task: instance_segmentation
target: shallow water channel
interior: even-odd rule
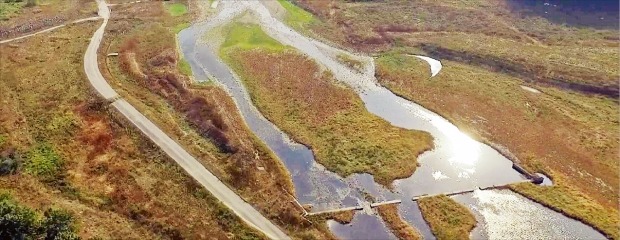
[[[250,129],[276,153],[291,174],[296,190],[296,196],[302,204],[312,204],[315,211],[368,204],[363,196],[368,194],[378,201],[400,199],[399,211],[402,217],[419,230],[426,239],[434,239],[415,202],[411,200],[413,196],[454,192],[524,181],[525,177],[512,169],[512,162],[487,145],[475,141],[459,131],[455,126],[440,116],[396,95],[377,84],[374,75],[374,62],[372,58],[354,55],[301,35],[278,20],[258,1],[224,1],[219,6],[220,10],[217,15],[203,22],[195,24],[179,33],[179,43],[185,59],[190,63],[195,80],[213,79],[224,86],[233,98]],[[200,40],[206,32],[228,22],[245,11],[251,11],[265,32],[282,43],[294,47],[330,70],[337,79],[345,83],[357,92],[370,112],[399,127],[429,132],[434,138],[435,149],[422,154],[418,159],[421,165],[411,177],[394,182],[394,190],[389,190],[375,182],[369,174],[356,174],[344,179],[329,171],[315,161],[312,152],[305,146],[294,142],[261,114],[253,105],[247,92],[240,80],[209,46]],[[351,224],[343,225],[333,221],[327,222],[335,235],[344,239],[395,239],[378,216],[368,210],[358,212]],[[346,54],[365,63],[365,69],[356,72],[337,60],[337,54]],[[489,231],[494,231],[484,214],[476,214],[478,221],[488,223],[477,227],[472,236],[481,237],[496,236]],[[519,225],[521,229],[529,229],[533,232],[550,227],[516,219],[507,216],[505,224]],[[542,207],[528,209],[527,215],[548,214],[549,209]],[[474,211],[481,208],[465,196],[457,197]],[[523,197],[511,207],[527,206],[533,203]],[[578,223],[591,231],[583,231],[591,237],[603,237],[588,226]],[[569,226],[562,223],[573,221],[557,213],[560,220],[555,226]],[[486,201],[484,206],[501,208],[506,206],[493,201]],[[569,230],[577,228],[571,225],[567,231],[555,232],[562,235],[574,233]],[[518,212],[517,208],[510,211]]]
[[[478,223],[471,234],[472,239],[555,239],[559,238],[564,239],[605,239],[600,233],[578,221],[568,218],[561,214],[545,207],[509,190],[486,190],[454,196],[451,198],[470,208],[472,213],[476,216]]]

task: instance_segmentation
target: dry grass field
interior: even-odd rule
[[[72,214],[76,222],[78,235],[84,238],[157,238],[170,239],[216,237],[263,238],[260,234],[249,228],[201,187],[190,178],[160,151],[138,133],[93,93],[82,69],[83,55],[92,34],[101,22],[94,22],[83,25],[67,27],[46,35],[39,35],[17,43],[0,45],[1,56],[0,85],[4,92],[0,96],[0,132],[2,139],[3,165],[10,157],[20,164],[14,173],[0,177],[0,188],[12,195],[18,203],[41,212],[50,207],[63,209]]]
[[[376,208],[378,213],[386,224],[391,230],[399,239],[408,240],[415,240],[422,239],[422,237],[418,231],[418,230],[411,226],[404,219],[399,216],[398,207],[392,203],[387,205],[383,205]]]

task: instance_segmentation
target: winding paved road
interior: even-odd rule
[[[271,239],[290,239],[284,232],[262,215],[254,208],[235,193],[210,172],[198,161],[142,114],[126,101],[122,99],[118,95],[106,81],[99,70],[97,60],[97,51],[102,40],[105,28],[109,19],[110,13],[107,3],[103,0],[97,0],[99,14],[104,20],[102,25],[94,34],[89,45],[84,57],[84,69],[90,82],[100,95],[111,102],[111,106],[115,108],[123,115],[152,141],[157,145],[171,158],[175,161],[192,177],[202,185],[214,196],[218,199],[244,221],[251,226],[257,229]]]

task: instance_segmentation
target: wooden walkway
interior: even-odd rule
[[[323,214],[334,213],[346,211],[363,210],[364,210],[364,205],[359,205],[357,206],[349,207],[334,209],[326,210],[315,212],[311,212],[304,214],[309,216]],[[395,200],[386,201],[382,202],[370,203],[370,205],[366,205],[366,207],[374,208],[379,206],[391,204],[401,204],[401,199],[397,199]]]
[[[442,195],[450,196],[464,194],[473,192],[476,190],[485,190],[500,189],[504,189],[508,187],[508,185],[513,184],[525,182],[531,182],[534,180],[526,180],[518,182],[517,182],[504,185],[495,185],[487,187],[481,188],[477,188],[468,190],[464,190],[446,193],[437,194],[431,195],[425,194],[417,196],[414,196],[411,200],[416,201],[422,198],[435,196]]]
[[[305,208],[304,210],[304,214],[309,216],[323,214],[334,213],[346,211],[369,210],[364,208],[375,208],[383,205],[394,204],[399,204],[402,202],[399,198],[395,200],[385,201],[382,202],[370,203],[370,205],[360,205],[356,206],[333,209],[326,210],[314,212],[305,212]],[[505,189],[511,184],[516,184],[514,183],[503,185],[495,185],[487,187],[482,188],[478,187],[473,189],[463,190],[453,192],[436,194],[431,195],[425,194],[417,196],[412,197],[412,201],[416,201],[422,198],[429,197],[441,195],[451,196],[469,193],[471,193],[477,190]],[[535,182],[535,179],[530,179],[519,182],[515,183],[528,182]],[[300,203],[297,202],[300,208],[303,208]]]

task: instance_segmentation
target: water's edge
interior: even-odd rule
[[[451,123],[443,117],[399,96],[379,85],[374,78],[374,63],[371,58],[360,57],[303,36],[273,18],[260,2],[228,2],[222,2],[223,7],[219,14],[213,18],[203,22],[197,23],[179,33],[179,46],[185,58],[190,64],[195,79],[208,79],[212,77],[228,91],[251,130],[280,158],[291,175],[296,191],[296,196],[302,204],[312,203],[316,210],[359,205],[366,201],[362,195],[369,194],[380,200],[402,199],[398,212],[406,221],[419,230],[426,239],[434,239],[429,227],[423,219],[417,205],[411,198],[418,195],[443,193],[451,191],[508,184],[524,180],[523,176],[512,169],[512,161],[491,146],[476,141],[463,134]],[[315,161],[312,151],[307,147],[294,142],[276,126],[267,120],[251,102],[248,92],[231,69],[207,46],[198,41],[203,34],[214,27],[225,23],[245,10],[254,12],[264,30],[272,37],[284,44],[292,46],[332,72],[337,79],[345,83],[355,90],[366,106],[368,111],[401,128],[427,131],[433,136],[436,148],[419,156],[420,167],[408,178],[394,181],[395,191],[391,191],[378,184],[367,174],[357,174],[344,178],[326,169]],[[390,239],[395,238],[378,216],[358,213],[351,224],[345,225],[330,222],[329,226],[338,236],[354,238],[372,236]],[[334,52],[343,53],[359,58],[370,59],[363,73],[352,71],[333,59]],[[376,233],[380,235],[367,235]]]

